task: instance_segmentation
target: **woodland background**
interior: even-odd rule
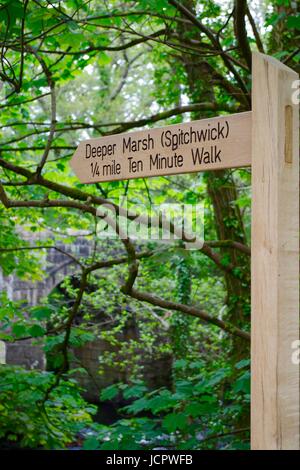
[[[81,1],[13,0],[0,3],[0,79],[2,83],[0,110],[0,264],[3,278],[14,275],[26,281],[41,280],[45,272],[45,252],[63,246],[78,268],[35,307],[10,299],[4,287],[0,294],[0,339],[7,344],[30,339],[46,351],[46,371],[7,364],[0,365],[0,443],[2,447],[113,449],[248,449],[249,442],[250,229],[251,171],[243,169],[87,185],[80,184],[70,169],[69,161],[79,142],[86,138],[251,110],[251,50],[272,55],[299,72],[300,2],[281,0],[198,1],[194,0]],[[99,236],[99,221],[95,209],[109,201],[117,205],[124,195],[132,206],[141,203],[148,206],[165,202],[205,203],[205,242],[202,250],[185,250],[183,244],[140,243],[129,239],[104,242]],[[107,367],[125,380],[113,379],[98,390],[98,400],[88,401],[81,377],[88,373],[74,360],[75,352],[100,339],[107,342],[108,348],[99,358],[99,377],[105,377]],[[86,238],[93,249],[89,256],[77,256],[71,248],[79,236]],[[144,361],[156,363],[157,358],[167,358],[156,370],[156,383],[150,384],[145,373]]]

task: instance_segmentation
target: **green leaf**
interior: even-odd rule
[[[242,360],[237,363],[236,363],[235,367],[238,369],[243,369],[241,368],[248,367],[250,364],[250,359],[244,359]]]
[[[104,52],[99,52],[97,56],[99,65],[106,65],[110,64],[110,63],[112,59]]]
[[[291,29],[296,29],[300,30],[300,14],[296,16],[289,16],[287,20],[287,27]]]
[[[144,397],[137,400],[133,403],[125,408],[125,409],[127,412],[136,414],[144,410],[150,409],[149,408],[149,400],[146,398]]]
[[[283,20],[286,16],[286,12],[281,12],[280,14],[276,13],[275,13],[268,18],[266,22],[266,26],[273,25],[271,26],[275,26],[279,21]]]
[[[185,369],[187,367],[188,361],[184,359],[179,359],[181,360],[176,360],[174,363],[174,368],[179,369]]]
[[[98,441],[96,437],[92,436],[91,436],[84,441],[83,445],[83,449],[86,450],[94,450],[99,449],[100,446]]]
[[[113,440],[102,443],[100,449],[103,450],[119,450],[119,443],[117,439],[115,440]]]
[[[45,334],[46,330],[42,327],[39,325],[34,325],[30,327],[28,331],[29,331],[29,333],[32,337],[36,337],[43,336]]]
[[[246,394],[249,394],[250,392],[250,372],[248,371],[239,377],[235,383],[233,388],[234,392],[240,392],[240,391]]]
[[[53,312],[52,308],[51,308],[47,306],[38,306],[31,309],[31,316],[36,319],[39,320],[48,320]]]
[[[141,384],[138,384],[131,387],[130,387],[123,392],[123,395],[125,399],[132,398],[138,398],[142,396],[144,392],[148,391],[146,386]]]
[[[172,394],[168,392],[164,394],[161,394],[149,400],[147,407],[155,414],[163,410],[167,410],[174,406],[174,400]]]
[[[65,164],[61,162],[57,162],[56,165],[56,166],[59,170],[64,171],[65,169]]]
[[[195,417],[200,416],[202,413],[201,406],[200,408],[199,403],[190,403],[185,409],[186,414],[190,416]]]
[[[100,395],[100,399],[103,401],[111,400],[117,396],[119,392],[119,389],[118,385],[112,385],[108,387],[101,391]]]
[[[17,338],[25,336],[28,332],[28,331],[25,325],[15,323],[12,327],[12,331],[13,333]]]
[[[174,432],[177,430],[183,430],[187,425],[187,416],[184,414],[180,413],[176,414],[177,413],[171,413],[166,416],[163,421],[163,426],[169,433]]]
[[[80,31],[80,27],[77,23],[76,21],[70,20],[65,24],[67,24],[67,28],[71,31],[70,32],[74,33],[78,33]]]

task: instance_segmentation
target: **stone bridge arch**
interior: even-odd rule
[[[10,299],[16,301],[24,301],[24,305],[33,306],[40,304],[41,300],[50,294],[55,287],[60,284],[65,277],[74,275],[78,270],[78,265],[68,256],[62,252],[70,253],[76,258],[88,258],[95,246],[85,237],[79,237],[74,238],[74,243],[66,245],[62,243],[56,245],[59,250],[51,249],[45,250],[41,261],[45,267],[45,276],[43,280],[35,282],[24,281],[13,275],[6,277],[0,272],[0,290],[6,290]],[[99,375],[99,357],[106,351],[114,351],[114,347],[105,340],[98,338],[88,343],[82,348],[73,350],[77,362],[74,367],[78,367],[78,363],[88,372],[77,377],[79,384],[86,390],[85,397],[90,401],[95,403],[99,402],[99,390],[114,383],[128,380],[131,371],[122,372],[113,366],[107,366],[103,375]],[[45,355],[43,351],[42,345],[38,345],[36,340],[23,340],[12,343],[0,344],[0,363],[23,366],[29,369],[39,369],[44,370],[46,365]],[[167,353],[157,357],[143,358],[141,362],[143,369],[144,380],[152,388],[166,385],[170,387],[171,377],[172,357]],[[130,338],[138,340],[139,336],[138,330],[134,328],[120,333],[125,342]]]
[[[56,286],[62,282],[64,278],[74,275],[78,270],[78,265],[65,253],[69,253],[76,258],[84,257],[88,257],[92,251],[92,246],[88,239],[82,236],[74,238],[74,243],[66,245],[62,243],[56,244],[57,249],[52,248],[43,250],[44,254],[41,259],[41,263],[45,268],[45,275],[43,280],[34,282],[21,280],[16,275],[4,276],[0,268],[0,291],[5,290],[12,301],[23,301],[26,306],[37,306],[43,299],[49,295]],[[27,340],[8,343],[1,342],[0,349],[0,361],[10,364],[24,366],[27,368],[31,368],[45,369],[45,356],[41,346],[34,344],[37,341]]]
[[[43,280],[34,282],[20,280],[15,276],[10,276],[6,282],[8,283],[8,290],[10,298],[15,301],[20,300],[24,301],[27,305],[32,306],[38,305],[42,299],[49,295],[54,288],[66,277],[73,275],[78,271],[78,265],[65,253],[69,253],[77,258],[89,256],[92,248],[88,240],[82,237],[77,237],[72,245],[65,245],[61,243],[56,245],[59,250],[53,248],[45,250],[46,254],[41,262],[45,265],[45,276]]]

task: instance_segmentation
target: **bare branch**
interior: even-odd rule
[[[250,97],[247,89],[240,75],[230,61],[227,55],[223,50],[221,45],[217,37],[211,29],[207,27],[187,8],[176,0],[168,0],[170,4],[174,6],[181,12],[183,16],[187,18],[202,32],[206,35],[211,42],[214,47],[219,50],[224,63],[228,70],[232,73],[244,94],[249,104],[250,104]]]
[[[249,7],[247,7],[246,12],[247,16],[253,32],[256,42],[257,47],[260,52],[262,53],[266,52],[264,50],[263,44],[261,40],[260,35],[256,26],[255,21],[250,11]]]
[[[234,17],[234,23],[235,35],[237,39],[240,50],[250,70],[251,70],[252,59],[251,58],[251,51],[248,40],[247,33],[245,18],[247,14],[247,0],[235,0]]]
[[[120,51],[128,49],[136,45],[144,43],[149,41],[153,39],[166,33],[166,29],[161,29],[147,36],[138,38],[128,42],[122,45],[116,46],[93,46],[95,45],[90,46],[85,49],[77,51],[64,50],[50,50],[40,49],[41,53],[53,54],[58,55],[62,54],[66,55],[77,56],[88,54],[92,52],[103,51]]]
[[[249,256],[251,255],[251,250],[248,246],[236,241],[230,240],[218,240],[214,241],[206,241],[206,244],[211,247],[218,248],[230,248],[238,250],[244,253]]]
[[[4,191],[3,186],[0,185],[0,199],[7,208],[12,207],[65,207],[74,208],[97,216],[97,210],[90,204],[104,205],[114,210],[116,215],[120,215],[125,217],[130,220],[134,221],[137,217],[136,213],[132,213],[115,204],[104,198],[86,193],[78,189],[68,187],[46,179],[41,176],[36,175],[28,170],[10,163],[0,158],[0,166],[26,177],[32,184],[37,184],[76,200],[84,201],[86,203],[81,203],[71,200],[59,200],[55,199],[51,201],[47,199],[36,201],[9,201]],[[236,266],[232,264],[224,265],[222,258],[219,254],[213,251],[209,245],[196,237],[176,227],[170,221],[169,225],[170,229],[170,233],[179,235],[180,239],[187,243],[192,243],[198,245],[199,250],[208,257],[223,271],[235,276],[234,271]],[[162,219],[162,215],[151,218],[151,224],[161,227]],[[146,225],[150,224],[148,217],[140,215],[138,221]]]
[[[37,168],[37,175],[40,175],[48,157],[54,137],[56,124],[56,104],[55,87],[55,83],[53,79],[50,71],[45,62],[33,47],[27,45],[27,50],[31,52],[35,56],[39,62],[43,70],[47,80],[48,85],[50,89],[51,105],[51,121],[50,130],[46,146],[43,153],[41,160]]]
[[[152,305],[160,307],[168,310],[172,310],[181,312],[199,318],[207,323],[212,324],[232,335],[237,336],[246,340],[250,342],[250,334],[240,329],[229,323],[209,315],[204,311],[196,307],[165,300],[151,294],[133,289],[129,292],[122,291],[131,297],[136,299],[140,301],[149,303]]]
[[[19,101],[11,103],[0,105],[0,109],[2,109],[8,107],[18,106],[31,102],[35,101],[42,98],[46,96],[49,96],[50,93],[48,92],[43,94],[42,94],[32,98],[21,101]]]
[[[230,105],[204,102],[205,103],[197,103],[183,106],[179,106],[167,111],[163,111],[154,115],[134,121],[120,122],[97,123],[93,124],[76,122],[66,123],[66,127],[57,127],[56,121],[48,128],[33,131],[21,136],[15,137],[6,141],[1,145],[6,146],[18,142],[35,135],[39,135],[50,132],[52,137],[52,141],[48,150],[58,149],[65,150],[72,150],[77,148],[74,146],[58,146],[52,145],[53,141],[53,134],[76,130],[87,129],[95,129],[103,136],[121,133],[131,129],[145,126],[175,116],[190,112],[203,111],[226,111],[230,113],[242,111],[242,107],[234,107]],[[28,150],[40,150],[45,147],[40,146],[32,147],[23,147],[19,149],[15,147],[1,147],[1,149],[10,152],[14,152]],[[12,127],[24,124],[24,123],[15,122],[2,127]],[[115,126],[119,126],[114,129],[106,132],[100,130],[105,127],[113,127]],[[27,125],[37,125],[41,126],[47,124],[30,122]],[[234,91],[231,86],[230,90],[234,95]]]

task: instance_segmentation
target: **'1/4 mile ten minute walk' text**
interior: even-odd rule
[[[163,175],[203,171],[207,170],[247,166],[251,165],[251,111],[228,116],[224,116],[140,131],[113,135],[84,141],[80,143],[71,161],[71,165],[75,173],[82,182],[87,183]]]

